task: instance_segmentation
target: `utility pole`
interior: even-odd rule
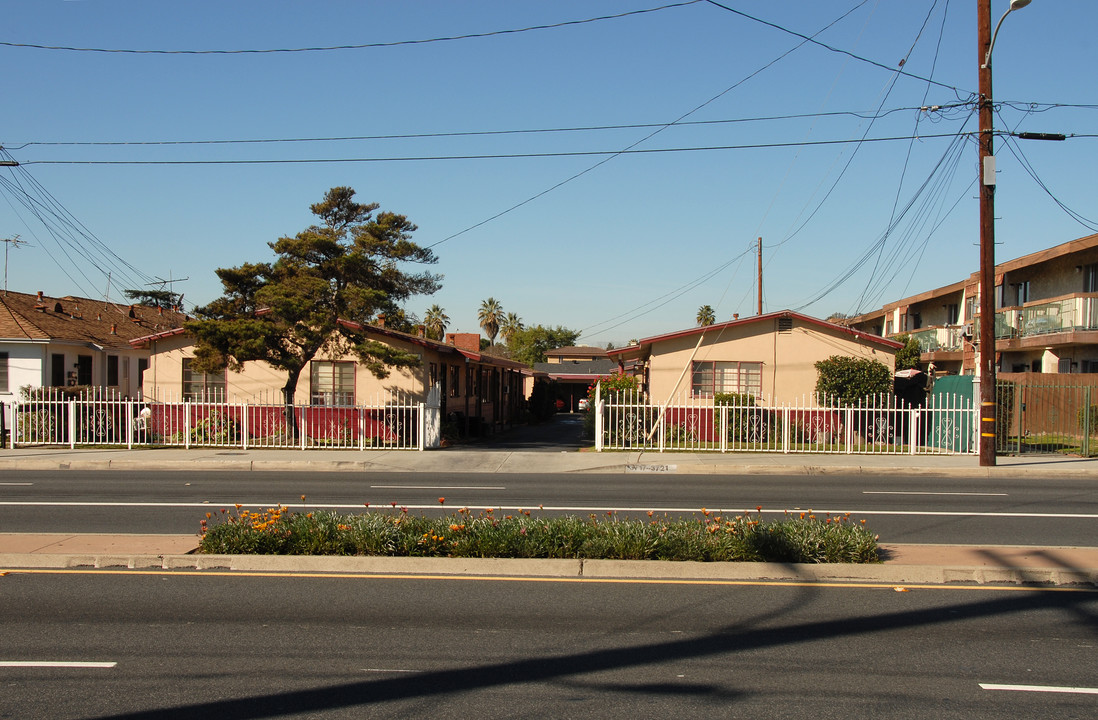
[[[995,166],[993,139],[992,73],[989,53],[991,46],[991,0],[979,0],[977,24],[978,36],[979,87],[978,142],[981,179],[979,201],[980,233],[980,331],[979,335],[980,409],[979,466],[996,466],[996,383],[995,320],[995,229],[994,214]]]
[[[762,283],[763,279],[762,258],[762,238],[760,236],[757,243],[757,280],[758,292],[757,315],[763,314],[763,296]]]
[[[4,295],[7,296],[8,286],[8,257],[9,249],[13,247],[17,248],[22,245],[28,245],[28,243],[19,239],[20,235],[16,235],[11,238],[0,238],[0,241],[5,243],[4,285]]]

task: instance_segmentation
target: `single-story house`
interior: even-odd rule
[[[384,401],[389,394],[399,395],[414,402],[424,402],[433,388],[439,389],[443,418],[460,424],[466,433],[476,434],[511,425],[519,418],[524,402],[522,394],[524,373],[530,369],[520,363],[479,353],[480,335],[475,333],[450,334],[445,342],[432,341],[421,334],[409,334],[382,326],[341,321],[354,329],[364,331],[371,339],[420,356],[420,368],[392,368],[387,378],[377,379],[352,353],[338,356],[317,355],[300,374],[293,404],[317,407],[363,405]],[[260,361],[245,363],[242,372],[225,371],[209,375],[191,369],[194,353],[194,339],[181,328],[133,339],[132,346],[148,349],[151,363],[145,373],[146,397],[156,401],[218,401],[281,404],[286,373]]]
[[[139,398],[142,391],[142,375],[149,362],[149,350],[129,344],[131,339],[178,328],[187,316],[175,310],[108,302],[104,300],[71,296],[57,297],[8,291],[0,296],[0,402],[6,403],[17,398],[21,387],[92,388],[113,392],[123,397]]]
[[[608,351],[608,356],[617,363],[620,370],[636,376],[651,402],[662,403],[678,397],[711,397],[716,393],[735,393],[752,394],[763,402],[782,403],[800,402],[813,396],[817,379],[816,362],[835,355],[878,360],[892,373],[895,367],[895,353],[904,346],[898,342],[787,310],[709,325],[642,339],[636,344]]]

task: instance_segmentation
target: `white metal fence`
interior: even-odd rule
[[[882,454],[970,454],[976,452],[976,411],[969,397],[939,394],[928,399],[927,407],[914,407],[901,403],[893,395],[881,395],[846,407],[836,399],[815,397],[796,403],[779,404],[760,402],[750,395],[738,396],[733,403],[716,405],[712,398],[679,398],[664,405],[651,405],[638,393],[611,392],[603,394],[601,386],[596,391],[595,425],[596,451],[611,450]]]
[[[108,392],[97,390],[74,396],[60,389],[44,388],[32,391],[11,405],[5,422],[10,431],[10,446],[54,445],[65,446],[154,446],[305,449],[312,448],[354,449],[427,449],[441,446],[438,392],[432,390],[427,402],[419,402],[404,394],[392,393],[376,397],[372,402],[353,406],[318,406],[236,402],[136,401]]]

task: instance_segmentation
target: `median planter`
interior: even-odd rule
[[[280,506],[256,512],[239,506],[208,515],[201,523],[200,553],[227,555],[251,554],[471,558],[692,561],[696,562],[879,563],[877,536],[847,515],[788,514],[780,520],[765,521],[760,512],[726,516],[703,509],[692,517],[674,518],[649,512],[638,517],[622,517],[611,511],[601,515],[536,517],[526,509],[507,514],[490,509],[476,512],[463,508],[442,517],[415,516],[402,508],[353,514],[300,510]]]

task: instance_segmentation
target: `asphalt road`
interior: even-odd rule
[[[1092,718],[1097,714],[1098,593],[975,588],[921,589],[670,583],[389,579],[373,577],[266,577],[242,574],[75,571],[62,573],[17,572],[0,577],[0,718],[111,718],[432,717],[594,717],[981,718],[1026,717]],[[81,667],[38,664],[59,662],[102,664]]]
[[[244,472],[91,472],[71,471],[6,472],[0,483],[0,532],[145,533],[186,534],[195,532],[205,514],[241,503],[253,508],[280,504],[354,512],[395,505],[426,513],[469,507],[537,510],[584,515],[616,510],[624,515],[653,511],[679,517],[706,509],[737,512],[762,506],[768,518],[787,512],[852,513],[879,533],[883,542],[1065,546],[1094,546],[1098,511],[1098,489],[1090,479],[1078,477],[958,478],[815,475],[741,477],[634,474],[455,474],[444,476],[402,473]]]

